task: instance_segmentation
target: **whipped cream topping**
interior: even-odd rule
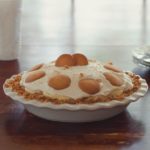
[[[54,62],[53,62],[43,65],[43,67],[38,70],[44,71],[46,75],[43,77],[39,79],[29,83],[24,82],[29,74],[30,75],[32,72],[36,72],[36,70],[31,72],[29,71],[25,71],[22,76],[20,83],[28,92],[33,93],[37,91],[42,91],[44,95],[54,98],[61,99],[66,99],[70,98],[77,99],[79,98],[91,96],[90,94],[86,93],[80,89],[78,83],[81,79],[86,78],[90,78],[102,81],[98,83],[101,85],[101,90],[95,94],[91,95],[94,96],[103,95],[105,96],[115,91],[124,91],[132,88],[133,86],[132,82],[129,76],[123,72],[115,72],[107,69],[103,66],[104,64],[98,61],[95,61],[89,60],[89,64],[84,66],[74,66],[66,68],[67,67],[56,67]],[[60,74],[66,75],[71,78],[71,83],[69,87],[65,88],[66,89],[57,90],[49,86],[48,83],[49,79],[54,76]],[[108,72],[114,75],[123,80],[123,84],[120,86],[114,86],[107,80],[103,74],[103,73]]]

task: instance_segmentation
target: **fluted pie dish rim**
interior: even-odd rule
[[[140,79],[141,84],[138,90],[131,95],[126,97],[122,100],[120,101],[116,100],[112,100],[107,102],[97,102],[90,104],[70,104],[66,103],[62,104],[55,104],[51,102],[41,102],[35,99],[31,100],[27,100],[22,96],[17,95],[17,93],[11,90],[13,89],[10,88],[6,88],[3,84],[3,89],[6,95],[10,97],[15,101],[17,101],[23,104],[28,105],[32,105],[36,107],[45,108],[58,109],[64,109],[73,111],[78,110],[89,110],[106,109],[110,109],[117,106],[124,106],[136,101],[145,95],[148,89],[148,87],[146,81],[140,77],[139,81]],[[8,80],[4,81],[7,82],[7,81]]]

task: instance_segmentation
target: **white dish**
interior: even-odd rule
[[[144,79],[140,79],[141,81],[141,86],[138,91],[127,97],[124,100],[120,101],[115,100],[108,102],[100,102],[92,104],[54,104],[50,102],[44,103],[41,102],[36,100],[26,100],[22,97],[17,95],[16,93],[11,91],[11,89],[3,87],[5,94],[12,98],[12,99],[21,103],[24,104],[25,108],[31,113],[35,115],[44,119],[56,121],[67,122],[89,122],[102,120],[107,119],[116,115],[120,113],[125,110],[125,109],[131,102],[135,102],[136,101],[143,96],[144,96],[148,89],[147,83]]]

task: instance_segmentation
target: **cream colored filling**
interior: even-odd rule
[[[71,98],[75,99],[85,97],[91,96],[90,94],[84,92],[79,88],[78,83],[81,78],[80,73],[81,74],[85,75],[82,78],[87,78],[98,79],[102,80],[99,83],[101,87],[101,90],[97,93],[92,96],[100,95],[107,95],[113,92],[121,92],[125,90],[131,89],[133,86],[132,82],[129,76],[124,73],[125,72],[118,73],[104,68],[102,63],[97,61],[89,61],[89,64],[85,66],[75,66],[67,68],[63,67],[56,67],[53,63],[45,64],[40,70],[44,71],[47,75],[42,78],[37,80],[30,83],[26,83],[25,81],[26,77],[32,72],[24,72],[22,78],[20,82],[21,85],[25,87],[26,90],[32,93],[36,91],[41,91],[46,95],[53,98],[62,99],[66,99]],[[65,89],[60,90],[56,90],[48,85],[48,80],[53,76],[58,74],[61,74],[69,76],[71,80],[71,83],[69,87]],[[105,78],[103,74],[105,72],[110,72],[120,78],[124,81],[122,85],[118,87],[119,86],[114,86]]]

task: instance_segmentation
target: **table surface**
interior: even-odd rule
[[[51,149],[55,150],[79,150],[83,149],[90,150],[150,150],[150,116],[150,110],[150,91],[146,94],[144,98],[128,106],[127,110],[117,116],[107,120],[90,123],[80,123],[76,124],[70,123],[65,123],[49,121],[41,119],[27,112],[22,104],[13,101],[4,94],[2,87],[4,81],[12,75],[28,69],[38,63],[43,62],[47,62],[56,59],[57,56],[62,53],[70,53],[79,52],[84,53],[87,57],[105,62],[112,61],[118,66],[126,70],[132,71],[140,75],[147,80],[147,82],[150,86],[150,69],[142,67],[139,67],[133,63],[131,51],[143,42],[148,42],[148,37],[150,34],[146,34],[149,27],[145,28],[146,19],[141,22],[141,1],[137,0],[136,3],[129,0],[125,1],[123,5],[117,1],[112,0],[108,2],[104,2],[97,0],[93,1],[89,0],[80,3],[80,1],[61,1],[55,0],[57,1],[47,0],[38,0],[34,1],[26,0],[23,3],[22,12],[21,35],[21,49],[18,60],[10,61],[0,61],[0,149],[5,150],[47,150]],[[133,12],[131,7],[136,7]],[[121,16],[118,16],[118,11],[120,11]],[[101,19],[101,23],[97,24]],[[88,17],[85,16],[88,12]],[[122,20],[123,17],[126,21]]]

